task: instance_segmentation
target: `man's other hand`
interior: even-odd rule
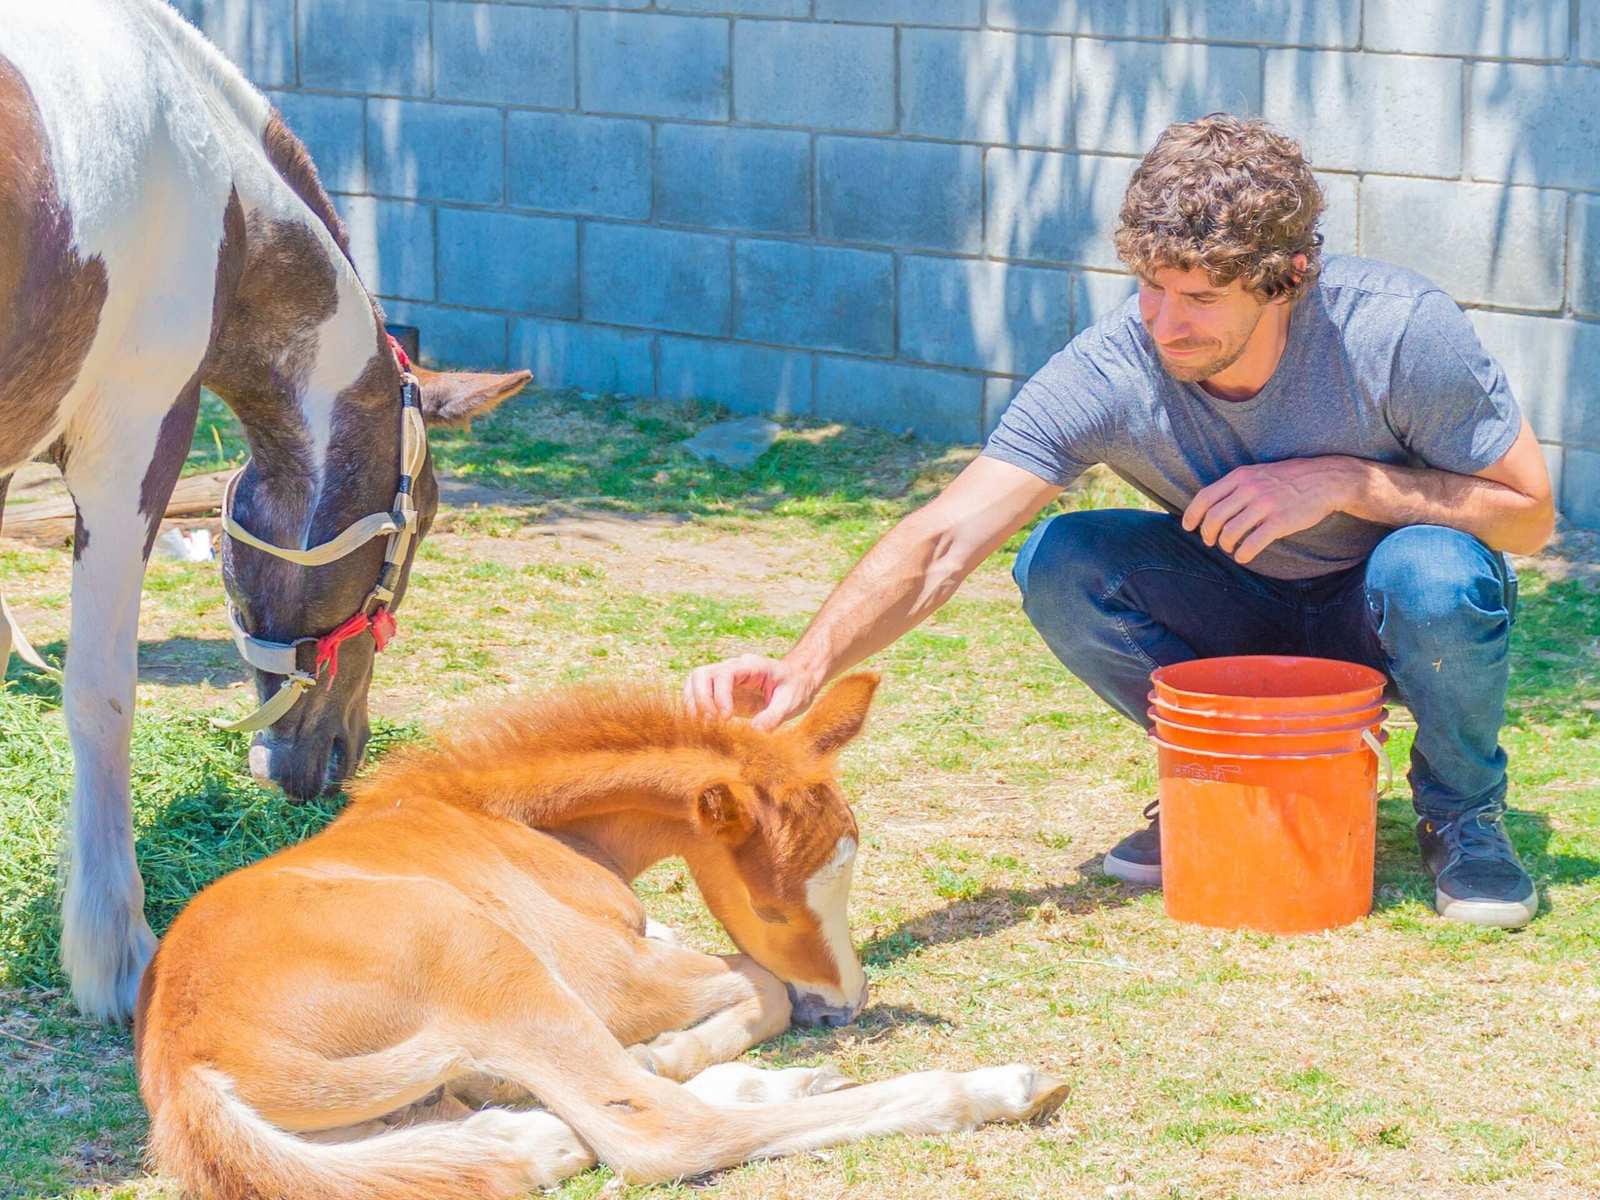
[[[1197,493],[1181,517],[1185,530],[1198,531],[1205,543],[1219,547],[1241,564],[1247,564],[1276,540],[1313,527],[1334,512],[1346,510],[1363,481],[1362,464],[1346,456],[1326,456],[1239,467]]]
[[[745,654],[693,670],[684,685],[684,701],[692,715],[706,717],[751,716],[755,728],[770,731],[810,706],[821,683],[785,661],[754,654]]]

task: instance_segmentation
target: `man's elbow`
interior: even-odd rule
[[[1556,516],[1553,499],[1547,498],[1538,507],[1526,517],[1498,549],[1520,555],[1536,555],[1549,544],[1555,532]]]

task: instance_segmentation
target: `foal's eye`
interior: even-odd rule
[[[758,905],[753,908],[755,915],[763,921],[770,924],[785,925],[789,923],[788,917],[780,910],[772,906]]]

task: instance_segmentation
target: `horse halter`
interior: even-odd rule
[[[230,598],[227,608],[234,643],[243,660],[261,672],[283,676],[286,681],[267,701],[247,717],[231,722],[211,720],[218,729],[246,732],[260,730],[277,722],[316,684],[325,666],[330,680],[337,676],[339,645],[370,630],[377,651],[382,651],[397,631],[392,609],[395,589],[412,539],[416,537],[417,512],[412,493],[414,479],[424,462],[427,446],[419,385],[404,350],[392,336],[389,341],[401,371],[401,423],[402,447],[400,475],[391,511],[371,514],[354,522],[330,540],[303,550],[280,546],[253,535],[233,516],[233,498],[243,468],[230,479],[224,492],[220,519],[226,536],[249,547],[302,566],[313,567],[337,561],[378,536],[389,536],[384,559],[377,581],[354,614],[326,635],[301,637],[289,642],[273,642],[247,633]]]

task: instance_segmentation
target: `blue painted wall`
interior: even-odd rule
[[[458,364],[530,366],[545,384],[715,399],[739,410],[818,414],[971,442],[992,425],[1022,379],[1129,291],[1108,237],[1129,171],[1165,124],[1218,109],[1265,115],[1303,141],[1329,192],[1328,246],[1409,264],[1449,289],[1506,367],[1543,443],[1569,517],[1600,527],[1600,0],[680,0],[174,0],[264,88],[307,142],[352,229],[359,265],[393,317],[421,325],[427,353]]]

